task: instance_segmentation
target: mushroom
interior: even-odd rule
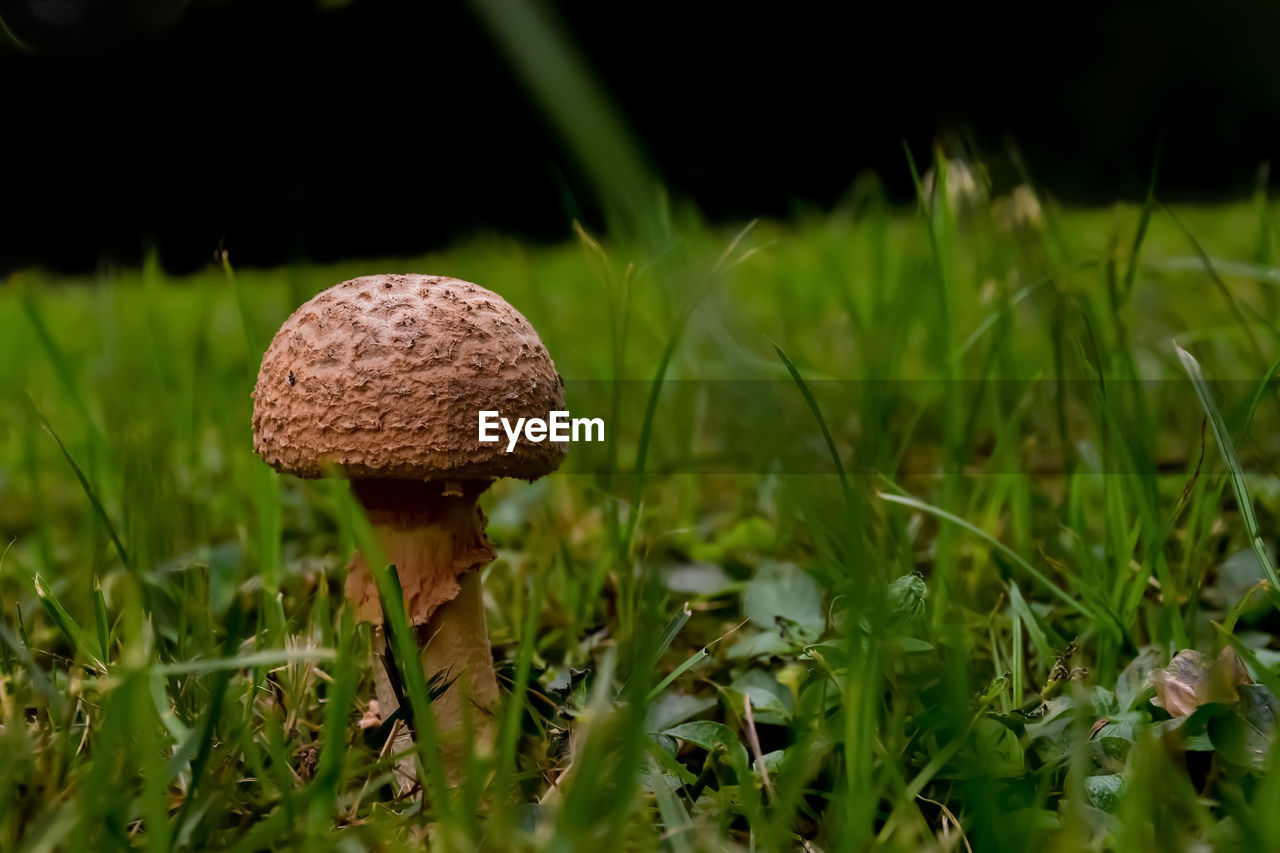
[[[490,708],[497,702],[498,690],[485,618],[480,571],[496,557],[477,500],[496,477],[513,477],[532,481],[558,468],[566,450],[563,443],[521,441],[508,453],[506,442],[480,443],[477,425],[479,410],[500,410],[504,416],[546,418],[550,411],[563,409],[563,383],[542,342],[527,320],[495,292],[448,276],[382,275],[355,278],[317,294],[285,321],[264,356],[253,395],[254,450],[276,470],[309,479],[340,471],[365,509],[384,555],[396,568],[410,624],[416,628],[426,678],[441,672],[454,682],[433,704],[446,772],[456,781],[465,758],[464,717],[473,718],[478,741],[491,737]],[[350,564],[344,591],[358,618],[375,624],[375,653],[385,648],[382,609],[366,559],[357,552]],[[375,699],[384,714],[399,706],[388,673],[375,665]],[[400,767],[402,785],[412,782],[411,762]]]

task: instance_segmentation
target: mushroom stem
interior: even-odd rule
[[[493,730],[491,710],[499,696],[484,612],[480,570],[494,560],[495,552],[484,531],[485,517],[475,502],[490,482],[472,481],[446,489],[438,483],[417,481],[359,480],[352,482],[356,494],[364,506],[385,557],[395,567],[404,595],[408,620],[416,627],[424,676],[429,680],[438,673],[453,683],[432,704],[446,774],[451,784],[461,778],[468,750],[491,743]],[[383,616],[375,585],[363,555],[354,556],[346,584],[346,595],[355,607],[357,618],[382,626]],[[374,660],[375,692],[383,713],[393,713],[399,705],[382,660]],[[414,780],[410,761],[397,768],[402,788]],[[375,657],[385,649],[382,627],[378,629]]]

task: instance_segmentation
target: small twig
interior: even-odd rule
[[[78,756],[82,754],[89,740],[90,722],[88,715],[85,711],[83,703],[79,702],[80,711],[84,719],[82,737],[77,747],[75,754]]]
[[[771,804],[776,803],[776,795],[763,756],[752,712],[750,695],[744,693],[744,704],[748,741],[760,770],[764,788]]]
[[[748,742],[761,773],[762,783],[767,794],[771,805],[776,803],[776,793],[766,766],[755,725],[749,694],[744,694],[744,715],[747,727]],[[799,838],[800,842],[806,853],[814,853],[814,848],[805,838]]]
[[[939,809],[943,816],[943,829],[944,841],[948,840],[947,837],[950,833],[948,822],[953,825],[959,831],[961,840],[968,853],[973,853],[973,850],[959,821],[946,805],[942,803],[928,798],[921,795],[917,795],[917,799],[935,806]]]

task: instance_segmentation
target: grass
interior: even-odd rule
[[[662,238],[532,248],[493,237],[429,258],[257,271],[220,264],[191,279],[167,279],[155,263],[72,282],[24,272],[0,287],[0,530],[0,849],[400,849],[429,837],[437,848],[751,850],[1187,848],[1194,844],[1271,846],[1280,833],[1273,741],[1280,622],[1272,604],[1278,480],[1275,289],[1269,204],[1046,209],[1044,226],[1002,230],[986,208],[894,210],[864,181],[845,208],[723,233],[673,215]],[[431,795],[394,795],[386,731],[357,727],[371,695],[368,633],[342,604],[343,566],[369,530],[343,483],[276,476],[251,453],[249,389],[270,334],[310,294],[354,274],[390,270],[442,271],[494,287],[531,319],[558,363],[574,413],[608,417],[608,447],[575,446],[565,471],[533,484],[499,482],[485,501],[500,559],[486,572],[487,610],[505,694],[498,742],[451,791],[430,758],[430,673],[404,673]],[[1183,718],[1154,706],[1148,675],[1184,647],[1214,654],[1230,646],[1259,682]]]

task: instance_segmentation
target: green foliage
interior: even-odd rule
[[[921,849],[966,840],[978,849],[1166,849],[1246,843],[1263,850],[1280,838],[1280,774],[1272,773],[1280,661],[1272,600],[1280,448],[1274,374],[1280,341],[1262,315],[1280,272],[1267,265],[1267,205],[1166,209],[1157,202],[1097,212],[1043,208],[1043,224],[1009,231],[982,204],[953,209],[939,191],[916,212],[892,211],[868,179],[832,214],[721,233],[675,215],[639,240],[539,249],[491,240],[397,267],[447,271],[495,287],[533,321],[574,394],[603,381],[611,442],[602,467],[573,468],[535,484],[498,482],[484,500],[500,559],[486,573],[487,613],[504,692],[496,745],[471,755],[465,780],[450,789],[433,759],[431,702],[440,674],[415,672],[408,626],[390,626],[426,790],[396,793],[388,724],[360,727],[369,706],[371,637],[343,604],[344,567],[354,547],[371,548],[367,525],[343,483],[276,477],[251,452],[249,388],[268,335],[310,293],[372,267],[354,264],[164,278],[154,263],[83,282],[23,273],[0,288],[0,523],[7,546],[0,574],[0,849],[403,849],[430,839],[434,849]],[[758,383],[776,404],[748,442],[759,453],[721,469],[706,426],[722,414],[695,390],[704,379]],[[1248,669],[1247,681],[1175,718],[1155,700],[1158,674],[1183,647],[1213,658],[1228,645]],[[773,455],[782,429],[814,465],[798,474]],[[397,577],[380,565],[378,588],[394,604]]]
[[[797,565],[767,560],[760,568],[747,586],[742,598],[742,606],[745,616],[764,629],[777,631],[785,638],[792,639],[799,645],[820,640],[825,628],[825,611],[821,590],[817,583]]]

